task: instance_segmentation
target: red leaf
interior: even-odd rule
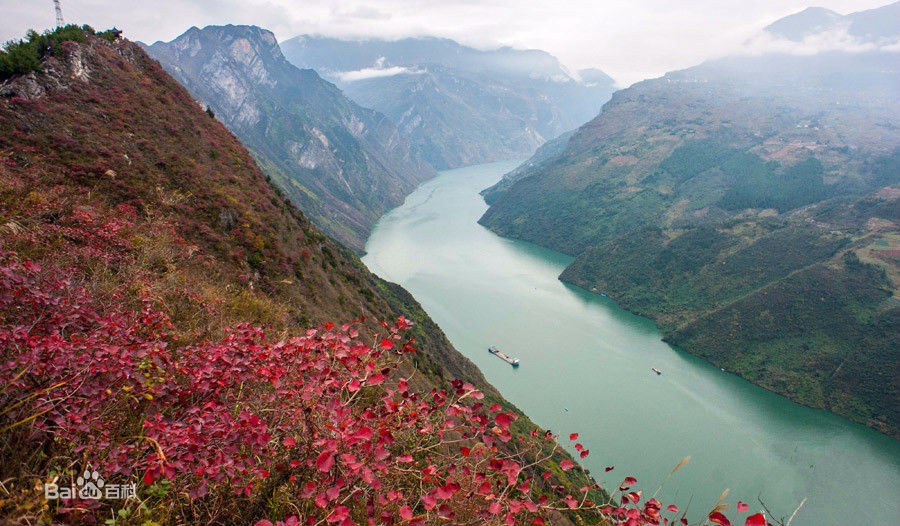
[[[531,523],[536,526],[545,526],[545,522],[543,518],[536,516],[537,517],[533,517]]]
[[[633,486],[636,482],[636,478],[629,476],[623,480],[622,486],[625,487],[629,487]]]
[[[300,495],[304,498],[308,498],[312,496],[316,491],[316,487],[315,483],[311,482],[307,482],[302,490]]]
[[[289,448],[287,449],[293,448],[296,444],[296,440],[292,437],[288,436],[284,438],[282,442],[284,447]]]
[[[349,510],[346,506],[338,505],[332,513],[326,519],[328,523],[341,522],[349,516]]]
[[[324,472],[329,472],[334,464],[334,459],[332,454],[328,451],[324,451],[317,457],[316,462],[316,466],[319,471]]]
[[[590,453],[590,451],[588,450],[584,450],[580,452],[580,458],[583,459],[587,457]]]
[[[577,433],[573,433],[569,435],[569,439],[570,441],[574,441],[578,440],[579,436],[579,434]]]
[[[365,426],[359,428],[353,436],[355,439],[363,441],[371,439],[373,433],[371,429]]]
[[[454,482],[451,482],[443,486],[436,487],[436,498],[444,500],[451,498],[454,494],[460,490],[460,485]]]
[[[400,508],[399,513],[401,518],[407,521],[411,520],[413,516],[413,513],[410,507],[406,505],[405,505]]]
[[[574,463],[567,459],[560,462],[559,466],[563,471],[567,471],[573,468],[574,467]]]
[[[678,513],[679,510],[677,506],[673,504],[670,505],[666,507],[667,511],[675,513]]]
[[[740,501],[738,501],[737,506],[737,511],[741,513],[745,512],[749,509],[748,505]]]
[[[511,423],[512,419],[510,415],[506,413],[498,413],[495,418],[496,423],[504,430],[508,430]]]
[[[731,526],[730,522],[721,512],[715,511],[709,514],[709,521],[716,523],[722,526]]]
[[[148,470],[149,471],[146,471],[143,477],[143,481],[145,485],[152,485],[154,480],[152,473]]]
[[[380,347],[383,349],[390,349],[394,346],[393,340],[387,338],[383,338],[380,343]]]
[[[761,512],[748,517],[745,522],[745,526],[767,526],[767,524],[764,516]]]
[[[461,446],[460,450],[462,455],[465,457],[467,457],[470,455],[471,451],[471,449],[470,448],[465,446]]]

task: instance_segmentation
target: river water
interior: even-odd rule
[[[652,321],[628,313],[606,298],[562,283],[556,278],[572,258],[531,244],[499,237],[476,223],[487,207],[478,193],[517,165],[512,160],[446,171],[417,189],[403,204],[380,219],[370,236],[363,261],[377,275],[405,286],[440,326],[457,349],[476,363],[490,382],[537,423],[564,437],[575,431],[592,454],[582,462],[608,488],[627,475],[635,476],[646,497],[663,484],[658,499],[689,509],[695,518],[708,511],[724,489],[731,488],[727,502],[746,501],[753,511],[761,508],[758,498],[779,517],[789,516],[804,498],[808,499],[792,524],[796,526],[900,525],[900,442],[827,413],[804,408],[665,344]],[[486,351],[491,344],[522,361],[517,370]],[[692,459],[666,482],[673,467],[688,454]],[[604,466],[617,466],[613,472],[604,475]],[[728,516],[743,518],[731,507]]]

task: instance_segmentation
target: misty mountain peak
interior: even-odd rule
[[[829,30],[834,29],[843,18],[840,14],[822,7],[810,7],[802,11],[780,19],[765,28],[766,31],[776,36],[790,40],[799,41],[809,35]]]
[[[778,20],[765,28],[766,32],[774,36],[792,41],[799,42],[810,36],[837,30],[845,30],[848,34],[868,42],[896,41],[900,36],[900,1],[877,8],[843,15],[822,7],[811,7]]]

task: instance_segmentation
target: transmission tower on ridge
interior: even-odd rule
[[[61,7],[60,0],[54,0],[55,11],[56,17],[56,26],[61,28],[64,24]]]

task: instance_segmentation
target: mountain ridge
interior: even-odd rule
[[[837,30],[846,30],[848,34],[872,42],[888,39],[897,40],[900,35],[895,22],[890,22],[900,16],[900,1],[885,6],[843,15],[828,9],[820,7],[810,7],[800,12],[782,18],[765,27],[764,31],[770,34],[793,41],[800,41],[807,37],[821,33]]]
[[[852,53],[834,51],[808,56],[773,54],[717,59],[618,91],[595,119],[578,129],[558,155],[525,163],[510,180],[487,192],[492,204],[480,222],[499,234],[527,240],[576,257],[560,278],[583,288],[607,294],[626,308],[656,320],[668,341],[768,389],[811,407],[825,408],[893,436],[900,434],[897,351],[890,342],[899,338],[900,274],[894,252],[900,243],[897,186],[900,182],[900,109],[896,105],[900,83],[894,53],[875,51]]]
[[[400,202],[419,183],[435,175],[433,169],[411,152],[406,138],[381,114],[361,107],[345,98],[338,89],[318,76],[314,71],[297,69],[286,61],[273,34],[256,26],[209,26],[203,29],[192,28],[169,43],[158,42],[145,48],[198,98],[211,107],[217,116],[249,146],[268,175],[328,233],[359,252],[371,227],[380,215]]]
[[[449,39],[429,38],[386,40],[343,40],[302,35],[282,42],[286,57],[299,67],[312,67],[340,86],[349,97],[388,116],[411,139],[416,150],[436,168],[442,169],[529,155],[544,142],[587,121],[594,116],[613,89],[613,80],[598,70],[583,70],[588,82],[570,72],[554,56],[539,50],[520,50],[509,48],[479,50],[461,45]]]

